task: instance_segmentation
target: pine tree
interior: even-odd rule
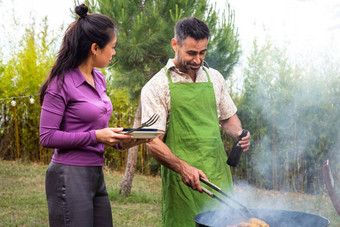
[[[233,66],[237,63],[240,53],[240,47],[238,39],[238,32],[234,25],[234,13],[228,5],[228,16],[225,11],[220,18],[214,6],[208,4],[208,0],[169,0],[165,1],[157,0],[148,1],[134,0],[94,0],[90,0],[84,2],[88,4],[91,12],[97,12],[109,16],[116,24],[118,28],[118,32],[115,61],[112,64],[112,70],[118,71],[117,72],[112,84],[115,87],[124,88],[129,92],[131,100],[137,100],[140,94],[140,90],[147,81],[165,65],[168,59],[174,56],[170,42],[174,35],[174,26],[177,21],[186,17],[194,16],[203,20],[208,24],[212,35],[209,44],[206,60],[210,66],[218,70],[227,78],[232,72]]]

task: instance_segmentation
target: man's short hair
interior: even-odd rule
[[[208,39],[210,35],[210,31],[206,23],[195,17],[188,17],[177,22],[174,29],[175,33],[175,38],[180,45],[182,45],[185,39],[189,36],[196,40],[201,40],[206,38]]]

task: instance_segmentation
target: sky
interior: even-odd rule
[[[18,30],[18,26],[16,26],[15,25],[13,17],[14,13],[18,23],[24,26],[19,26],[19,28],[23,28],[28,26],[32,20],[33,16],[36,20],[37,24],[45,17],[47,16],[48,22],[50,29],[58,30],[62,24],[66,25],[70,24],[73,20],[72,15],[70,9],[74,4],[74,0],[59,0],[55,1],[49,0],[0,0],[0,8],[2,13],[0,15],[0,46],[5,55],[9,53],[10,51],[11,44],[15,45],[15,43],[19,41],[21,37],[24,33],[24,29]],[[11,43],[8,45],[9,41]]]
[[[297,53],[303,52],[308,53],[315,51],[324,50],[332,46],[340,51],[340,0],[255,0],[230,0],[231,7],[235,10],[235,22],[239,28],[240,38],[244,49],[250,49],[252,42],[255,38],[262,40],[266,37],[268,37],[279,45],[288,45]],[[218,1],[220,5],[224,1]]]
[[[340,52],[340,0],[249,0],[229,0],[231,6],[235,13],[235,23],[238,28],[240,41],[244,54],[242,60],[249,53],[252,47],[252,43],[255,38],[260,41],[268,38],[275,43],[279,45],[288,45],[291,51],[294,55],[317,53],[326,49]],[[0,46],[5,54],[10,53],[8,42],[15,44],[20,38],[24,31],[19,31],[14,29],[13,14],[13,9],[19,22],[21,25],[28,25],[31,20],[30,18],[35,17],[38,23],[43,17],[47,16],[50,28],[57,30],[62,24],[66,25],[70,24],[73,20],[70,10],[74,4],[74,0],[60,0],[56,1],[48,0],[0,0],[0,6],[2,13],[0,16]],[[225,8],[225,0],[210,0],[211,3],[216,3],[217,8],[221,9]]]
[[[252,49],[255,38],[262,45],[267,39],[275,45],[281,48],[287,50],[287,54],[293,62],[300,64],[306,64],[306,62],[316,62],[321,56],[328,55],[332,56],[337,59],[340,59],[340,0],[244,0],[229,0],[231,7],[235,13],[235,23],[239,32],[239,36],[243,54],[241,56],[238,64],[234,69],[232,78],[242,89],[242,79],[243,69],[246,65],[246,59],[249,55]],[[217,8],[222,9],[225,4],[223,0],[217,0]]]

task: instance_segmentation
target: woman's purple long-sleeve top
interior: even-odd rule
[[[40,140],[43,147],[55,148],[54,154],[52,158],[52,162],[70,165],[91,166],[102,166],[104,163],[104,144],[98,143],[96,139],[95,130],[108,127],[109,119],[112,113],[112,105],[110,100],[106,93],[106,84],[105,79],[102,73],[95,69],[92,71],[96,87],[92,87],[86,80],[78,68],[66,72],[63,83],[59,80],[53,79],[45,93],[44,99],[41,112],[40,127]]]

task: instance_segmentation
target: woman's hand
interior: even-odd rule
[[[130,135],[121,134],[118,132],[120,132],[124,129],[122,128],[106,128],[98,130],[95,131],[96,137],[98,142],[108,145],[113,146],[116,144],[121,143],[127,143],[131,141],[132,136]]]
[[[121,134],[119,133],[124,129],[122,128],[103,128],[105,129],[96,130],[96,137],[98,142],[103,143],[107,145],[113,146],[117,144],[120,144],[121,149],[128,149],[128,148],[152,141],[152,139],[133,139],[133,136],[129,135]]]

